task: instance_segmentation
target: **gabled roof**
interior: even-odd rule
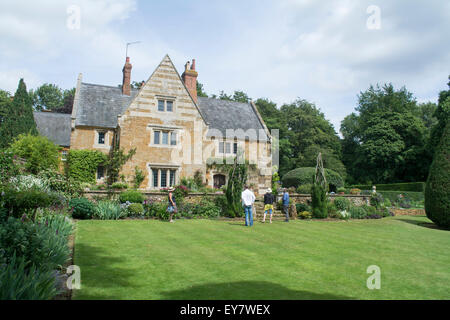
[[[81,83],[75,124],[77,126],[88,126],[110,128],[116,128],[117,124],[117,117],[125,111],[138,92],[138,89],[131,89],[131,96],[123,95],[121,88],[94,84]]]
[[[33,113],[39,134],[46,137],[55,144],[66,147],[70,147],[71,127],[71,115],[69,114],[54,113],[48,112],[35,112]]]
[[[226,130],[229,129],[237,130],[241,129],[245,132],[251,129],[256,130],[257,137],[260,139],[267,139],[264,126],[257,115],[254,109],[250,103],[242,103],[233,101],[221,100],[212,98],[198,97],[198,105],[209,124],[209,129],[216,129],[222,132],[223,137],[226,137]],[[263,136],[259,135],[264,132]],[[210,136],[215,134],[207,134]]]

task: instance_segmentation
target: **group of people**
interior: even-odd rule
[[[250,190],[249,186],[246,185],[241,197],[245,215],[245,226],[253,226],[253,206],[256,199],[254,193]],[[268,189],[264,197],[264,214],[262,222],[264,223],[266,219],[266,215],[269,214],[270,219],[270,223],[272,223],[272,217],[274,209],[274,205],[276,198],[271,189]],[[286,188],[284,188],[282,198],[283,210],[285,214],[285,222],[289,222],[289,201],[290,203],[289,195]]]
[[[256,199],[254,193],[250,190],[249,186],[246,185],[241,195],[242,204],[244,209],[245,217],[245,226],[253,226],[253,206]],[[269,214],[270,219],[270,223],[272,223],[272,217],[274,209],[274,205],[276,198],[271,189],[268,189],[264,197],[264,216],[262,222],[264,223],[266,219],[266,215]],[[169,214],[169,220],[172,224],[173,220],[173,216],[177,213],[177,208],[175,200],[173,196],[174,188],[170,188],[168,194],[168,206],[167,210]],[[286,217],[285,222],[289,222],[289,195],[285,187],[283,193],[282,199],[283,209]]]

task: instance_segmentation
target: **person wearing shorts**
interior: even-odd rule
[[[170,215],[169,222],[173,223],[173,216],[176,212],[177,214],[177,208],[175,200],[173,197],[173,194],[174,188],[171,188],[167,191],[169,191],[168,196],[168,206],[167,211],[168,211]]]
[[[266,217],[266,215],[269,211],[270,219],[270,223],[272,223],[273,206],[274,200],[275,202],[275,197],[272,193],[272,189],[268,189],[266,194],[264,196],[264,214],[262,223],[263,222],[264,224]]]

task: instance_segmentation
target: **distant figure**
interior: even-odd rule
[[[168,191],[168,206],[167,210],[170,214],[169,222],[171,223],[175,222],[173,220],[173,216],[176,212],[177,214],[177,208],[175,200],[173,197],[173,194],[174,188],[169,188]]]
[[[253,220],[252,207],[255,200],[256,199],[254,193],[250,190],[248,186],[246,185],[244,190],[241,195],[242,204],[244,208],[245,216],[245,226],[253,226]]]
[[[282,204],[283,202],[283,210],[285,214],[286,217],[285,222],[289,222],[289,204],[290,200],[289,199],[289,195],[286,188],[284,188],[283,191]]]
[[[275,202],[275,197],[272,193],[272,189],[268,189],[266,194],[264,196],[264,211],[263,224],[265,221],[267,212],[269,212],[270,218],[270,223],[272,223],[273,206],[274,200]]]

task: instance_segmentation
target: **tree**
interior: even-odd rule
[[[20,134],[11,145],[12,152],[19,157],[25,159],[25,170],[33,174],[36,174],[43,170],[49,169],[53,170],[57,170],[59,165],[59,155],[60,147],[56,145],[45,137],[28,134]]]
[[[432,127],[430,135],[430,139],[428,143],[428,148],[431,154],[433,155],[436,148],[438,144],[441,139],[441,137],[450,117],[450,75],[448,84],[449,90],[445,90],[440,92],[438,101],[438,105],[436,110],[433,116],[437,119],[437,123]]]
[[[75,92],[75,88],[64,90],[58,87],[57,85],[45,83],[33,91],[32,89],[30,92],[30,96],[32,97],[34,109],[38,111],[47,110],[54,112],[61,113],[71,113],[72,109]]]
[[[317,218],[327,218],[328,214],[326,193],[328,189],[328,186],[323,165],[321,154],[319,153],[317,157],[315,172],[312,182],[311,194],[312,212],[313,216]]]
[[[239,151],[238,155],[234,158],[234,165],[230,168],[228,182],[225,195],[227,200],[228,210],[228,214],[233,217],[242,215],[241,194],[242,194],[243,188],[247,180],[248,170],[248,166],[244,159],[243,151]]]
[[[208,96],[204,90],[203,85],[202,83],[201,85],[201,83],[197,81],[196,83],[197,95],[199,97],[208,97]]]
[[[341,159],[342,155],[340,139],[334,129],[333,125],[326,119],[324,115],[314,104],[302,99],[298,99],[290,104],[286,104],[281,107],[281,111],[283,119],[281,123],[287,127],[283,132],[283,138],[287,138],[290,142],[290,146],[292,150],[292,156],[293,160],[289,169],[296,167],[307,167],[315,164],[315,158],[318,152],[323,150],[326,155],[327,160],[324,164],[326,168],[336,170],[345,176],[345,169]],[[281,171],[281,163],[280,166],[280,173],[286,173]]]
[[[448,122],[442,134],[440,143],[437,147],[430,170],[425,189],[425,210],[428,218],[439,226],[450,229],[450,122]]]
[[[427,154],[425,137],[427,130],[420,115],[426,110],[420,108],[412,94],[403,87],[396,91],[391,83],[381,86],[370,86],[368,90],[361,92],[358,96],[357,114],[353,113],[345,118],[341,124],[341,132],[344,138],[342,142],[344,163],[350,176],[348,181],[366,183],[383,183],[421,181],[426,179],[431,158]]]
[[[14,138],[23,133],[37,134],[36,126],[33,115],[32,100],[27,91],[25,83],[23,79],[20,79],[17,90],[12,100],[3,92],[0,99],[1,124],[0,129],[0,148],[6,148],[12,142]]]

